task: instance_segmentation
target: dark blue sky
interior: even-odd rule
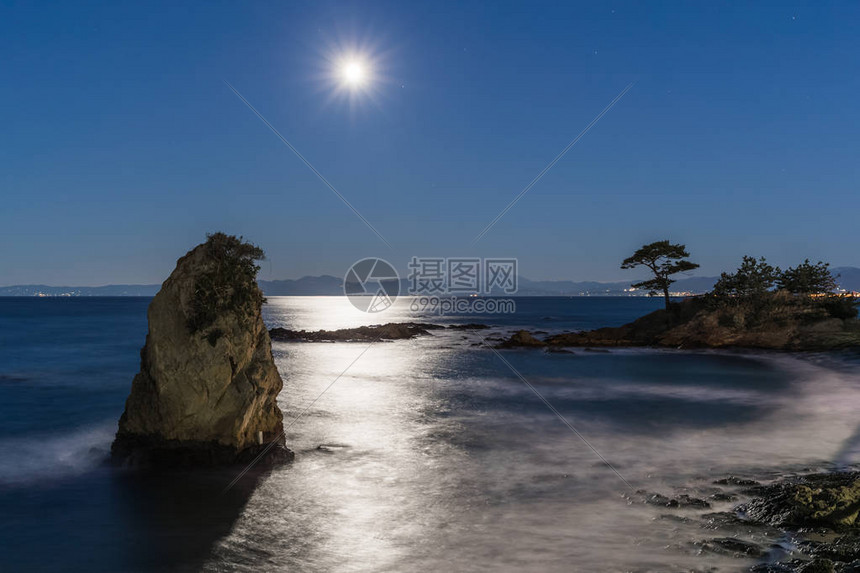
[[[436,2],[347,2],[2,4],[0,11],[0,115],[0,283],[94,284],[162,281],[177,258],[213,229],[244,235],[267,249],[262,278],[287,278],[324,273],[341,275],[356,258],[381,255],[403,269],[410,256],[518,256],[522,275],[537,279],[620,279],[631,275],[618,269],[621,260],[644,242],[665,238],[686,243],[706,275],[735,267],[743,254],[764,255],[781,266],[809,257],[858,267],[860,79],[860,4],[852,2],[792,4],[684,3]],[[637,82],[624,98],[473,248],[473,237],[630,82]],[[223,82],[227,79],[320,170],[395,247],[390,250],[265,127]],[[376,78],[368,92],[348,98],[329,77],[334,56],[354,49],[369,55]]]

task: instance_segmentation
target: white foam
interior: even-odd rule
[[[107,457],[115,431],[115,424],[106,424],[98,426],[86,428],[71,432],[38,436],[0,439],[0,485],[19,485],[35,481],[58,479],[81,474],[92,469]]]

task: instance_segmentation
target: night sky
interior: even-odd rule
[[[213,229],[243,235],[268,251],[260,278],[277,279],[322,274],[340,275],[359,257],[381,256],[403,269],[411,256],[517,256],[521,274],[532,279],[614,280],[631,277],[618,264],[642,243],[665,238],[685,243],[706,276],[734,268],[747,253],[786,267],[807,258],[858,267],[860,79],[860,3],[708,3],[372,2],[364,3],[283,1],[254,3],[0,3],[0,118],[0,284],[40,283],[82,285],[161,282],[180,256]],[[473,246],[474,237],[631,83],[633,87]],[[233,85],[392,246],[387,246],[225,84]],[[364,76],[359,84],[344,84],[343,62],[360,62]]]

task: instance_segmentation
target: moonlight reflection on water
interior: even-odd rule
[[[296,463],[272,473],[253,494],[231,534],[219,543],[208,566],[212,570],[258,558],[279,566],[324,570],[421,570],[446,566],[464,570],[539,568],[543,570],[604,569],[717,566],[733,570],[753,560],[700,552],[697,543],[714,536],[703,513],[731,510],[735,502],[714,502],[708,511],[661,509],[644,504],[570,432],[488,350],[471,347],[477,337],[467,333],[434,331],[434,336],[374,345],[291,429],[287,441],[297,452]],[[673,495],[684,492],[704,499],[719,489],[710,482],[731,472],[761,476],[828,462],[854,430],[852,405],[860,396],[851,378],[791,357],[635,350],[551,355],[532,351],[507,352],[506,356],[636,488]],[[365,348],[366,344],[274,343],[275,356],[286,383],[281,401],[287,420],[298,414]],[[343,314],[338,301],[273,300],[267,310],[269,323],[305,328],[341,328],[373,321]]]
[[[188,472],[166,476],[137,475],[103,465],[146,333],[146,299],[0,300],[0,339],[0,510],[0,562],[5,570],[76,570],[85,562],[89,571],[199,571],[290,570],[311,571],[542,570],[743,570],[756,560],[703,549],[703,541],[730,536],[769,548],[774,541],[766,531],[731,522],[731,510],[744,499],[712,499],[714,493],[740,495],[737,488],[712,483],[730,474],[762,481],[790,472],[857,463],[858,360],[849,357],[651,350],[576,351],[572,354],[513,349],[501,352],[635,488],[676,498],[684,494],[710,502],[710,508],[674,508],[647,504],[624,485],[491,351],[474,346],[480,339],[506,336],[515,328],[550,331],[622,324],[653,309],[659,299],[517,299],[517,315],[462,317],[457,322],[485,322],[492,327],[479,333],[444,329],[412,340],[366,343],[273,343],[274,357],[286,384],[279,399],[288,423],[308,408],[286,436],[297,460],[268,473],[252,472],[222,496],[237,470]],[[406,298],[377,316],[361,313],[342,297],[271,297],[263,312],[268,325],[296,329],[334,329],[389,321],[454,322],[411,313]],[[319,394],[364,352],[324,395]]]

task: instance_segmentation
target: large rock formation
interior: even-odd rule
[[[148,308],[149,331],[141,355],[141,369],[134,379],[112,450],[115,459],[155,466],[217,465],[249,462],[265,451],[267,461],[289,458],[292,454],[283,447],[283,416],[275,401],[283,385],[273,360],[269,335],[261,317],[262,294],[256,283],[257,261],[263,256],[262,250],[237,238],[217,233],[182,257]]]

